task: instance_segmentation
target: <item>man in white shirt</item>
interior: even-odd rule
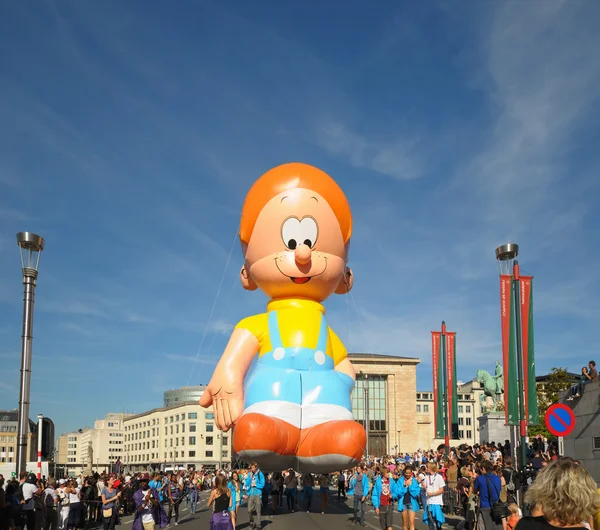
[[[37,486],[37,479],[35,475],[24,472],[20,474],[21,481],[20,488],[22,492],[21,509],[24,522],[27,526],[27,530],[35,530],[35,508],[34,495],[41,493],[41,489]]]

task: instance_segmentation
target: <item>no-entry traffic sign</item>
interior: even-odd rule
[[[555,404],[548,409],[545,415],[545,420],[546,426],[550,433],[558,437],[562,437],[567,436],[574,430],[576,422],[575,416],[572,410],[567,405],[561,404]]]

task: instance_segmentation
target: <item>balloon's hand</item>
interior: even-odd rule
[[[206,409],[212,405],[215,417],[215,423],[218,429],[224,432],[228,431],[237,421],[242,414],[244,398],[243,393],[242,383],[235,381],[231,378],[219,376],[215,373],[201,398],[199,404]]]

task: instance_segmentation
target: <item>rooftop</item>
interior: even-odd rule
[[[396,363],[405,363],[416,364],[420,363],[420,359],[416,358],[399,356],[373,353],[362,353],[357,352],[353,353],[349,353],[348,356],[350,360],[365,362],[371,361],[375,364]]]

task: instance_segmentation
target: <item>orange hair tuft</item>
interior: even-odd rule
[[[287,190],[294,189],[309,189],[321,195],[331,207],[339,223],[343,239],[345,243],[349,242],[352,232],[352,215],[348,201],[344,193],[337,183],[325,172],[313,166],[302,163],[286,163],[273,168],[262,175],[253,185],[250,189],[243,205],[239,236],[242,243],[248,244],[258,217],[265,205],[274,197]]]

